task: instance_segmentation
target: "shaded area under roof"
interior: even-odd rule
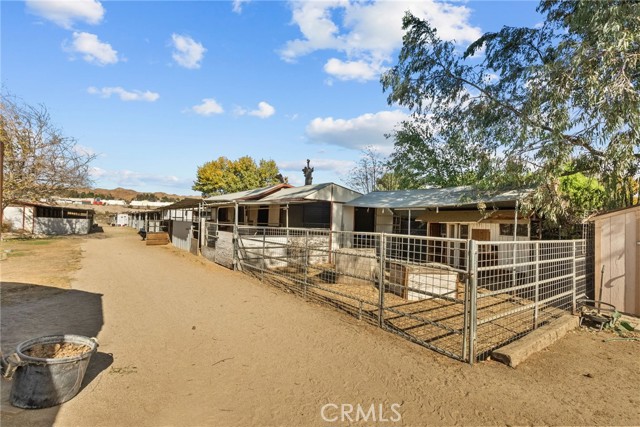
[[[474,207],[481,203],[498,206],[509,206],[514,204],[516,200],[520,201],[531,193],[531,189],[512,190],[500,192],[482,191],[470,186],[409,190],[379,191],[370,193],[346,203],[347,206],[377,208],[413,209],[428,208],[467,207]]]
[[[289,184],[277,184],[270,186],[237,192],[212,196],[208,198],[204,199],[208,204],[217,203],[225,203],[237,201],[253,200],[262,198],[278,191],[282,191],[282,189],[287,189],[293,187]]]

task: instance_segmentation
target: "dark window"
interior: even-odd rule
[[[514,228],[514,224],[500,224],[499,228],[501,236],[513,236]],[[517,236],[522,236],[526,237],[528,234],[528,228],[526,224],[519,224],[517,227]]]
[[[330,203],[313,203],[303,205],[303,219],[304,227],[309,228],[329,228],[330,224]]]
[[[268,225],[269,217],[269,207],[267,206],[260,206],[258,212],[257,221],[259,226],[266,226]]]
[[[231,208],[219,208],[218,211],[218,221],[221,222],[228,222],[229,220],[229,209]]]
[[[356,207],[354,217],[354,231],[367,232],[375,232],[375,208],[362,208]]]

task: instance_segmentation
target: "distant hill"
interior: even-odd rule
[[[188,197],[179,195],[161,192],[145,193],[119,187],[114,189],[92,188],[81,188],[74,190],[72,190],[65,196],[70,197],[97,197],[105,199],[112,199],[123,200],[130,202],[137,199],[139,200],[147,200],[155,198],[155,200],[172,202],[181,200]]]

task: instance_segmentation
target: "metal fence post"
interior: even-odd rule
[[[540,258],[540,252],[539,247],[540,243],[536,241],[535,246],[535,279],[534,302],[534,324],[533,326],[535,330],[538,326],[539,308],[539,280]]]
[[[238,229],[237,225],[234,225],[233,232],[233,270],[238,270],[239,251],[238,238]]]
[[[386,241],[386,237],[384,233],[379,234],[380,259],[379,272],[378,276],[379,294],[379,309],[378,316],[379,326],[384,329],[384,285],[385,261]]]
[[[266,268],[266,257],[265,259],[266,254],[265,252],[266,246],[266,229],[263,229],[263,234],[262,255],[262,261],[261,265],[262,265],[261,277],[261,281],[264,281],[264,275]]]
[[[468,360],[468,348],[469,326],[469,314],[470,280],[470,276],[471,272],[470,270],[469,263],[467,263],[467,271],[465,275],[464,282],[464,291],[463,310],[464,314],[463,323],[462,354],[463,360]],[[467,248],[469,247],[469,243],[467,240]]]
[[[303,291],[303,295],[306,300],[307,297],[308,275],[309,253],[308,239],[309,235],[309,230],[305,230],[305,240],[303,252],[303,264],[304,272]]]
[[[576,277],[576,242],[574,239],[572,242],[572,255],[571,259],[572,267],[572,314],[576,315],[577,311],[577,300]]]
[[[469,338],[469,362],[472,366],[476,359],[476,352],[477,316],[477,292],[478,270],[478,253],[477,242],[474,240],[469,240],[469,266],[470,276],[469,285],[470,291]]]

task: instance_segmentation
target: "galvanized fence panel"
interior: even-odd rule
[[[472,314],[472,321],[475,327],[475,332],[471,337],[475,358],[480,359],[485,357],[494,349],[520,338],[535,329],[567,313],[575,313],[581,301],[586,296],[586,244],[584,240],[559,241],[477,242],[477,252],[471,274],[476,277],[475,304]]]
[[[472,363],[487,356],[491,351],[520,337],[562,315],[576,310],[586,295],[586,244],[584,240],[560,241],[479,241],[378,233],[340,232],[318,229],[282,228],[240,226],[236,232],[236,262],[238,268],[262,280],[307,298],[326,303],[424,346],[454,358]]]
[[[384,328],[425,346],[460,360],[465,358],[465,330],[467,326],[465,286],[466,271],[447,264],[450,259],[453,264],[466,256],[466,240],[460,240],[355,232],[331,232],[327,230],[240,226],[238,230],[238,267],[259,278],[314,300],[330,304],[359,318],[374,322]]]

